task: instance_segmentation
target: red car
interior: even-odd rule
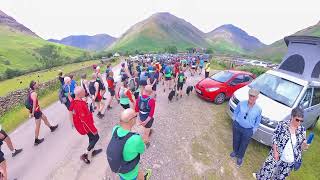
[[[224,70],[226,71],[221,71],[215,74],[208,78],[202,80],[196,84],[195,89],[197,94],[204,99],[211,101],[212,101],[217,104],[222,104],[225,100],[230,98],[236,90],[250,83],[255,77],[252,73],[242,71],[228,70]]]

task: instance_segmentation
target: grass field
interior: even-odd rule
[[[62,51],[59,51],[64,58],[67,63],[71,63],[75,59],[83,55],[85,51],[75,48],[58,44],[48,42],[40,38],[38,38],[13,31],[7,27],[0,26],[0,75],[3,75],[7,68],[16,69],[21,71],[25,71],[35,69],[40,69],[41,65],[38,59],[38,55],[36,49],[48,44],[53,44],[60,47]]]
[[[65,73],[67,73],[83,68],[99,62],[100,61],[94,60],[96,61],[89,61],[78,63],[70,64],[53,68],[49,70],[45,70],[21,76],[11,79],[3,81],[0,81],[0,96],[4,96],[10,92],[20,89],[24,89],[24,88],[28,87],[31,80],[35,80],[41,83],[44,82],[51,80],[57,77],[58,73],[58,70],[62,70]]]

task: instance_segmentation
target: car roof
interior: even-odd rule
[[[244,71],[234,70],[225,70],[231,72],[235,74],[241,74],[254,75],[252,73]]]
[[[267,71],[268,74],[270,74],[278,76],[286,79],[290,81],[294,82],[298,84],[303,85],[305,86],[309,84],[309,82],[303,79],[299,78],[295,76],[289,75],[289,74],[278,71],[272,70]]]

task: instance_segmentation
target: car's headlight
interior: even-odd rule
[[[219,89],[220,88],[215,87],[213,88],[206,88],[206,91],[209,92],[213,92]]]
[[[270,119],[263,116],[262,115],[261,124],[262,124],[275,129],[277,127],[278,123],[278,121],[270,120]]]

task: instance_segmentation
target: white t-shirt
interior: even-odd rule
[[[294,162],[294,154],[292,146],[293,143],[293,146],[294,148],[297,142],[296,136],[295,134],[291,134],[291,139],[289,139],[283,151],[281,156],[281,160],[285,162],[290,163]],[[292,139],[292,144],[291,145],[291,141]]]

